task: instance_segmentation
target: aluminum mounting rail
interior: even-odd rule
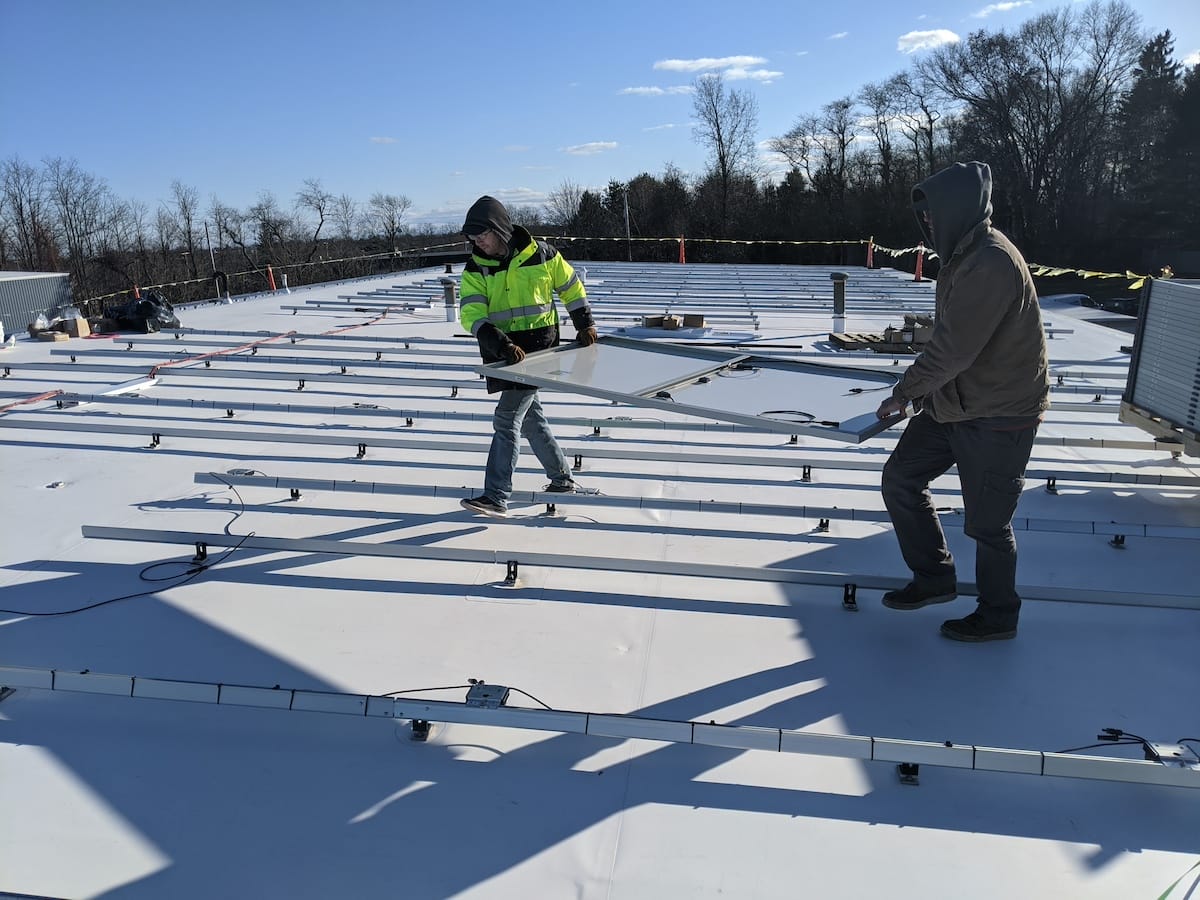
[[[253,534],[241,535],[222,533],[183,532],[89,525],[80,526],[83,538],[149,543],[262,550],[278,552],[501,565],[513,578],[519,566],[710,578],[746,582],[785,583],[835,587],[843,589],[843,604],[848,606],[859,589],[888,591],[903,588],[910,579],[857,573],[827,572],[776,567],[758,567],[695,562],[673,559],[601,558],[591,555],[563,554],[347,541],[318,538],[287,538]],[[1200,610],[1200,596],[1113,591],[1055,586],[1017,585],[1021,599],[1156,608]],[[978,590],[972,582],[958,582],[958,595],[975,596]]]
[[[266,364],[332,366],[351,368],[408,369],[432,370],[462,373],[473,372],[477,362],[469,364],[465,363],[433,362],[395,358],[358,359],[350,358],[329,358],[318,356],[297,356],[273,354],[268,352],[228,354],[205,358],[185,352],[170,355],[147,350],[120,351],[99,349],[87,350],[52,350],[50,355],[71,357],[72,365],[77,357],[120,359],[151,359],[161,362],[193,362],[204,366],[208,362],[215,364],[233,362],[258,366]]]
[[[357,447],[363,457],[367,448],[486,453],[488,445],[445,440],[398,439],[373,434],[335,433],[320,429],[314,431],[270,432],[246,429],[177,427],[158,423],[133,424],[20,418],[11,412],[0,417],[0,427],[56,432],[135,435],[145,437],[175,437],[189,439],[289,444],[307,444]],[[882,471],[885,462],[873,460],[817,460],[789,459],[784,456],[761,456],[649,451],[589,445],[563,448],[565,455],[576,458],[576,471],[580,470],[585,458],[701,464],[705,466],[724,465],[808,469]],[[1135,472],[1026,469],[1026,478],[1068,482],[1107,483],[1150,486],[1200,486],[1200,477]],[[28,415],[44,416],[55,410],[40,410]]]
[[[1186,762],[1165,762],[902,739],[835,734],[747,725],[658,719],[634,715],[516,707],[468,701],[461,702],[222,683],[0,665],[0,687],[223,706],[417,722],[430,722],[584,735],[600,738],[640,739],[739,750],[751,750],[1002,773],[1098,780],[1183,788],[1200,788],[1200,767]],[[493,689],[496,697],[508,691],[501,685],[476,685]]]
[[[790,504],[773,504],[578,493],[569,495],[536,491],[514,491],[510,503],[560,504],[574,506],[630,508],[720,514],[774,516],[787,518],[865,522],[890,525],[891,519],[886,511],[849,508],[844,506],[818,507]],[[466,498],[478,492],[473,488],[420,484],[422,485],[260,475],[235,475],[213,472],[198,472],[193,475],[196,484],[250,487],[296,492],[310,491],[429,497]],[[1200,540],[1200,527],[1117,522],[1015,517],[1011,522],[1013,530],[1022,531],[1123,537],[1127,536]],[[959,512],[939,509],[938,513],[944,524],[962,524],[964,516]]]
[[[110,394],[84,394],[65,390],[52,400],[59,408],[87,404],[127,405],[151,407],[229,410],[282,414],[303,413],[351,415],[394,419],[401,418],[417,420],[454,420],[491,422],[492,414],[394,408],[372,403],[334,406],[324,405],[280,404],[169,398],[149,396],[117,397]],[[732,423],[656,419],[636,419],[628,416],[599,418],[547,416],[547,420],[553,425],[573,426],[612,430],[674,430],[687,432],[778,434]],[[1115,416],[1118,409],[1118,404],[1057,402],[1053,411],[1092,412],[1108,412]],[[8,399],[28,396],[28,391],[0,391],[0,398]],[[142,379],[123,390],[131,391],[154,384],[156,380]]]
[[[414,378],[398,376],[361,375],[349,372],[331,373],[255,371],[203,365],[204,360],[198,360],[190,366],[139,367],[90,363],[61,364],[49,363],[29,363],[20,365],[18,370],[33,370],[67,372],[71,370],[114,374],[126,378],[148,375],[153,369],[155,378],[180,377],[300,382],[300,390],[307,382],[365,385],[419,386],[458,389],[463,388],[485,388],[484,378],[480,377],[467,381],[452,380],[447,378]]]

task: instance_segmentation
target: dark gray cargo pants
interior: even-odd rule
[[[1037,431],[1036,425],[1003,431],[982,420],[940,424],[925,412],[911,419],[883,470],[882,492],[901,550],[918,586],[938,590],[953,588],[956,578],[954,559],[948,547],[928,487],[930,482],[957,464],[965,512],[964,532],[976,542],[976,577],[980,614],[988,624],[998,627],[1016,627],[1021,602],[1016,590],[1017,547],[1010,524],[1024,485],[1024,473]]]

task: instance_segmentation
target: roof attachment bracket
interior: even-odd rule
[[[1045,489],[1047,493],[1058,495],[1058,491],[1055,477],[1049,477]]]
[[[194,563],[201,563],[208,559],[208,546],[206,542],[198,541],[195,544],[195,555],[192,561]]]
[[[811,482],[811,465],[803,465],[802,470],[801,481],[806,483]]]
[[[1115,549],[1125,549],[1125,534],[1115,534],[1108,542],[1109,546]]]
[[[845,583],[843,593],[842,605],[845,610],[856,612],[860,610],[856,599],[857,585],[854,583]]]
[[[356,459],[361,459],[365,458],[367,450],[367,445],[364,441],[358,444],[358,451],[356,455]]]
[[[913,763],[900,763],[895,766],[900,783],[904,785],[915,786],[919,786],[919,764]]]

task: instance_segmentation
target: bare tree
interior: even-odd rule
[[[377,192],[369,199],[369,218],[375,229],[386,238],[393,251],[397,250],[397,238],[402,229],[403,217],[412,205],[412,201],[404,195],[394,195]]]
[[[94,292],[89,276],[89,262],[96,255],[95,241],[103,225],[107,189],[103,181],[80,169],[76,161],[59,158],[45,160],[45,178],[51,206],[55,213],[59,230],[66,247],[69,270],[77,295],[84,296]]]
[[[303,188],[297,195],[296,204],[299,209],[308,211],[317,217],[317,222],[311,238],[308,252],[305,258],[306,262],[311,261],[317,250],[320,233],[325,223],[334,201],[333,195],[324,190],[320,180],[315,178],[305,179]]]
[[[559,187],[551,191],[548,195],[546,205],[546,217],[549,224],[565,229],[572,227],[578,217],[580,205],[584,191],[583,187],[569,180],[564,180]]]
[[[330,216],[334,223],[339,237],[345,240],[351,240],[358,231],[360,216],[358,202],[346,194],[342,194],[333,200]]]
[[[179,238],[186,249],[186,257],[188,272],[191,278],[198,278],[198,266],[196,258],[197,235],[196,228],[199,206],[198,191],[193,187],[184,184],[176,178],[171,186],[173,205],[173,213],[176,217],[176,226]]]
[[[896,90],[891,79],[883,82],[864,86],[859,93],[859,101],[866,107],[868,114],[864,124],[875,140],[879,179],[884,192],[891,195],[895,177],[896,157],[893,147],[892,132],[898,110]]]
[[[727,90],[722,75],[699,77],[694,83],[693,108],[697,123],[694,128],[694,135],[697,141],[712,152],[711,167],[718,180],[720,195],[719,231],[723,234],[728,225],[730,190],[735,179],[740,176],[756,176],[759,170],[756,143],[758,120],[757,101],[748,91]]]
[[[1103,142],[1097,140],[1118,110],[1121,92],[1130,79],[1142,46],[1138,14],[1122,0],[1105,3],[1094,0],[1083,8],[1071,6],[1027,20],[1014,34],[975,32],[964,43],[944,46],[917,65],[924,76],[944,94],[963,106],[964,140],[973,151],[987,156],[998,176],[997,183],[1007,185],[1014,195],[1012,229],[1019,240],[1037,241],[1041,236],[1059,235],[1076,211],[1065,186],[1092,168],[1088,156],[1097,152]]]
[[[4,208],[12,238],[12,253],[21,269],[28,271],[52,270],[56,257],[52,227],[52,216],[43,173],[16,156],[0,164],[0,190],[4,197]]]
[[[849,147],[856,137],[857,125],[854,115],[854,101],[847,96],[826,104],[822,109],[816,141],[820,155],[820,163],[815,180],[818,191],[828,197],[835,211],[840,213],[843,207],[846,188],[846,176]]]
[[[793,169],[802,174],[806,184],[812,184],[812,162],[817,146],[817,135],[819,131],[819,119],[813,115],[806,115],[799,118],[794,126],[781,137],[771,139],[768,143],[768,148],[784,157]]]
[[[932,174],[937,168],[936,141],[942,115],[934,103],[935,91],[919,70],[897,74],[887,84],[895,92],[900,130],[910,142],[917,167],[914,174],[918,180],[924,175]]]

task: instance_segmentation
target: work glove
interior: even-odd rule
[[[526,355],[525,351],[514,343],[509,343],[503,349],[503,353],[506,359],[509,364],[515,364],[520,362],[524,359]]]
[[[590,326],[577,333],[577,342],[582,347],[590,346],[598,341],[598,334],[594,326]]]

